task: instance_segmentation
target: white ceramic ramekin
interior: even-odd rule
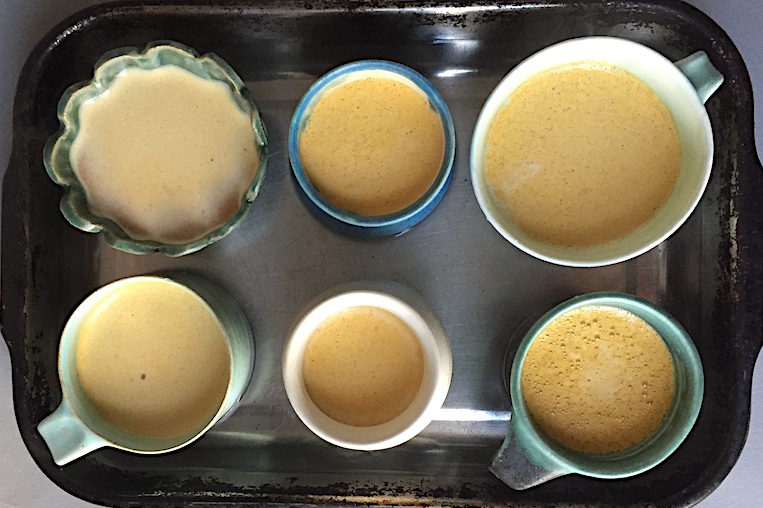
[[[322,439],[341,447],[359,450],[378,450],[397,446],[413,438],[427,426],[441,407],[449,390],[452,373],[452,362],[450,346],[444,331],[435,315],[428,311],[419,297],[409,289],[393,284],[384,283],[384,292],[374,289],[358,289],[343,291],[328,297],[305,313],[296,324],[286,344],[283,356],[283,378],[288,398],[297,415],[309,429]],[[388,311],[402,319],[417,335],[424,355],[425,371],[419,391],[410,406],[400,415],[389,421],[378,425],[361,427],[348,425],[334,420],[322,412],[313,402],[306,391],[303,375],[303,365],[304,353],[311,334],[321,322],[335,313],[356,306],[374,306]]]

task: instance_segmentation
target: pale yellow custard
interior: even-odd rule
[[[672,193],[681,165],[681,149],[674,120],[667,107],[649,86],[630,73],[610,65],[586,62],[563,66],[542,72],[523,83],[512,93],[506,105],[497,113],[488,131],[485,165],[487,181],[494,199],[509,217],[529,236],[544,243],[574,247],[588,247],[607,243],[625,236],[651,219]]]
[[[528,350],[521,370],[521,392],[533,421],[555,440],[568,447],[585,453],[602,454],[622,451],[641,442],[654,432],[670,409],[675,389],[675,375],[672,357],[662,338],[647,322],[627,311],[609,306],[587,306],[567,312],[553,320],[541,331]]]
[[[239,209],[256,172],[260,156],[250,115],[240,110],[226,84],[203,79],[176,66],[163,66],[153,70],[129,69],[117,78],[107,92],[83,104],[79,111],[80,129],[71,148],[70,161],[75,172],[85,189],[89,206],[94,213],[113,220],[134,239],[156,241],[168,244],[180,244],[197,240],[226,223]]]
[[[398,416],[410,406],[419,391],[424,371],[423,351],[413,330],[397,316],[381,308],[369,306],[358,306],[332,314],[316,328],[309,339],[304,355],[302,368],[306,391],[311,399],[322,412],[339,422],[356,426],[369,426],[384,423]]]
[[[424,93],[396,79],[377,77],[369,77],[344,83],[329,91],[319,99],[299,137],[299,155],[307,177],[320,194],[337,208],[365,216],[376,216],[397,212],[416,202],[432,186],[443,162],[445,145],[445,134],[441,118],[431,106],[427,97]]]
[[[144,437],[171,438],[192,435],[201,430],[215,415],[224,399],[230,376],[231,353],[222,326],[212,311],[198,296],[177,284],[162,279],[143,279],[124,285],[115,290],[92,310],[83,322],[77,339],[76,354],[77,374],[84,393],[103,418],[121,429]]]

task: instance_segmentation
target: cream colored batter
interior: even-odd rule
[[[392,313],[376,307],[358,306],[337,313],[327,318],[311,335],[304,355],[303,372],[306,389],[311,399],[322,412],[337,421],[353,426],[369,426],[384,423],[398,416],[412,403],[418,392],[423,378],[424,366],[423,352],[415,334],[408,325]]]
[[[228,88],[224,84],[203,79],[175,66],[164,66],[153,70],[131,69],[123,73],[106,93],[82,105],[80,109],[80,130],[72,146],[70,156],[72,167],[85,188],[90,208],[97,214],[114,220],[134,239],[153,240],[169,244],[181,244],[199,239],[227,222],[238,210],[253,178],[259,161],[259,153],[250,116],[237,107]]]
[[[365,216],[375,216],[397,212],[412,204],[424,195],[434,182],[444,159],[445,135],[440,115],[430,106],[427,96],[404,83],[391,78],[369,77],[342,84],[325,94],[314,108],[299,138],[299,150],[302,163],[309,180],[322,196],[337,208]]]
[[[194,434],[202,429],[218,411],[226,392],[230,374],[231,353],[221,324],[208,306],[197,296],[178,284],[158,279],[133,281],[116,290],[97,306],[85,320],[79,333],[76,351],[77,371],[83,390],[98,412],[111,424],[137,435],[156,438],[170,438]]]
[[[499,111],[489,129],[485,164],[487,180],[493,196],[520,228],[530,236],[545,243],[576,247],[585,247],[607,243],[628,234],[649,220],[671,195],[680,168],[681,151],[674,121],[666,106],[648,86],[630,73],[605,64],[579,63],[555,68],[536,75],[517,88],[506,105]]]

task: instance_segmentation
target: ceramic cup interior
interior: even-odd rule
[[[60,465],[65,464],[93,450],[106,446],[143,454],[164,453],[186,446],[200,437],[210,428],[234,409],[249,382],[254,360],[254,345],[249,324],[239,306],[222,288],[199,276],[187,273],[175,273],[165,276],[137,276],[119,280],[102,287],[87,297],[76,309],[67,322],[62,333],[59,349],[58,367],[63,399],[58,409],[39,424],[38,430],[50,448],[56,463]],[[80,328],[98,305],[127,285],[138,284],[147,280],[158,281],[181,288],[214,314],[223,328],[230,358],[230,371],[225,395],[218,409],[203,428],[190,434],[171,438],[156,438],[137,435],[126,431],[110,423],[101,416],[87,397],[79,381],[76,359],[77,344]]]
[[[449,184],[455,152],[455,133],[451,116],[447,106],[440,94],[426,78],[416,71],[399,63],[380,60],[365,60],[350,63],[339,67],[326,74],[313,84],[300,101],[291,120],[288,141],[289,156],[294,174],[306,202],[313,212],[335,229],[359,236],[385,236],[403,233],[425,218],[440,201]],[[392,79],[403,83],[427,97],[431,108],[437,112],[442,122],[445,136],[445,143],[443,161],[432,185],[416,202],[397,212],[378,216],[364,216],[339,209],[324,198],[311,183],[305,171],[299,152],[299,136],[307,123],[313,110],[324,95],[337,87],[349,82],[369,78],[381,78]]]
[[[373,290],[352,290],[329,297],[310,310],[299,320],[286,344],[283,357],[283,378],[288,398],[297,415],[309,429],[322,439],[341,447],[359,450],[379,450],[399,445],[413,438],[429,424],[442,405],[449,389],[452,371],[452,362],[449,343],[441,326],[433,314],[416,304],[416,308],[397,296]],[[390,421],[377,425],[361,427],[341,423],[324,414],[311,400],[305,387],[302,368],[305,350],[312,333],[325,319],[337,312],[357,306],[371,306],[380,308],[397,316],[410,327],[418,338],[424,355],[424,374],[419,390],[410,406]],[[410,293],[406,292],[406,300],[411,301]],[[401,290],[394,290],[398,295]]]
[[[713,156],[713,140],[711,126],[703,103],[720,85],[723,78],[712,66],[704,53],[698,53],[676,64],[650,48],[627,40],[610,37],[588,37],[565,41],[549,47],[533,55],[514,68],[497,86],[486,101],[477,121],[473,135],[470,159],[472,183],[476,197],[486,217],[498,232],[514,245],[534,257],[557,264],[571,266],[602,266],[630,259],[650,249],[671,235],[689,217],[702,195],[710,175]],[[511,99],[512,93],[527,80],[548,69],[577,62],[603,62],[628,71],[648,85],[666,105],[674,118],[681,149],[681,166],[675,186],[667,201],[649,221],[624,237],[602,245],[583,248],[574,248],[547,244],[534,239],[517,226],[493,197],[485,176],[485,167],[487,135],[496,115]]]
[[[564,474],[575,473],[601,478],[621,478],[641,473],[657,465],[673,453],[688,435],[698,416],[704,394],[704,379],[701,361],[693,342],[681,325],[663,310],[643,299],[622,293],[601,292],[585,295],[570,299],[554,308],[539,318],[525,335],[515,354],[510,373],[510,392],[512,404],[512,416],[508,437],[490,469],[512,488],[523,489]],[[561,315],[578,308],[598,305],[623,309],[643,319],[659,333],[668,349],[674,364],[675,390],[672,403],[661,423],[647,439],[624,451],[605,455],[585,454],[568,448],[556,442],[535,425],[524,401],[521,384],[521,374],[525,358],[533,342],[547,325]]]

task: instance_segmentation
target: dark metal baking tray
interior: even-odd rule
[[[336,503],[568,505],[689,505],[711,492],[736,462],[748,430],[752,366],[761,347],[763,172],[754,149],[751,85],[742,58],[726,34],[701,12],[677,1],[554,1],[471,4],[273,2],[224,4],[138,2],[93,8],[75,15],[48,34],[29,58],[19,82],[15,105],[13,151],[3,190],[2,231],[2,326],[12,359],[15,412],[24,441],[41,470],[65,490],[91,501],[122,506],[203,503]],[[597,269],[573,269],[551,265],[527,256],[502,239],[485,220],[472,193],[467,160],[473,123],[487,94],[514,65],[537,50],[563,39],[594,34],[619,36],[639,41],[675,60],[702,48],[727,79],[707,105],[715,136],[715,157],[710,185],[691,219],[665,243],[632,261]],[[57,209],[61,191],[46,176],[41,159],[43,143],[57,129],[56,102],[68,85],[91,77],[93,63],[107,49],[128,45],[141,46],[154,39],[174,39],[204,52],[215,51],[243,77],[260,107],[272,141],[272,155],[262,192],[238,230],[213,246],[181,259],[123,254],[67,224]],[[697,425],[679,450],[656,469],[629,479],[605,482],[571,475],[523,492],[514,492],[490,475],[486,467],[505,433],[511,405],[502,381],[503,352],[513,331],[527,316],[571,296],[597,290],[623,290],[659,303],[680,321],[696,342],[706,374],[705,399]],[[251,386],[235,414],[194,445],[170,455],[145,457],[111,450],[99,451],[62,468],[55,466],[35,427],[60,401],[56,356],[59,333],[69,313],[86,294],[109,280],[160,269],[193,269],[221,282],[240,300],[255,329],[258,361]],[[457,155],[451,187],[435,212],[403,237],[363,241],[333,233],[309,213],[298,198],[285,147],[289,119],[300,96],[319,75],[340,64],[360,58],[390,58],[416,68],[432,80],[450,106],[457,130]],[[439,315],[450,337],[455,362],[452,387],[440,417],[418,437],[398,448],[372,453],[343,450],[320,441],[301,424],[287,402],[281,380],[280,353],[294,316],[316,295],[339,284],[361,279],[394,279],[416,288]]]

